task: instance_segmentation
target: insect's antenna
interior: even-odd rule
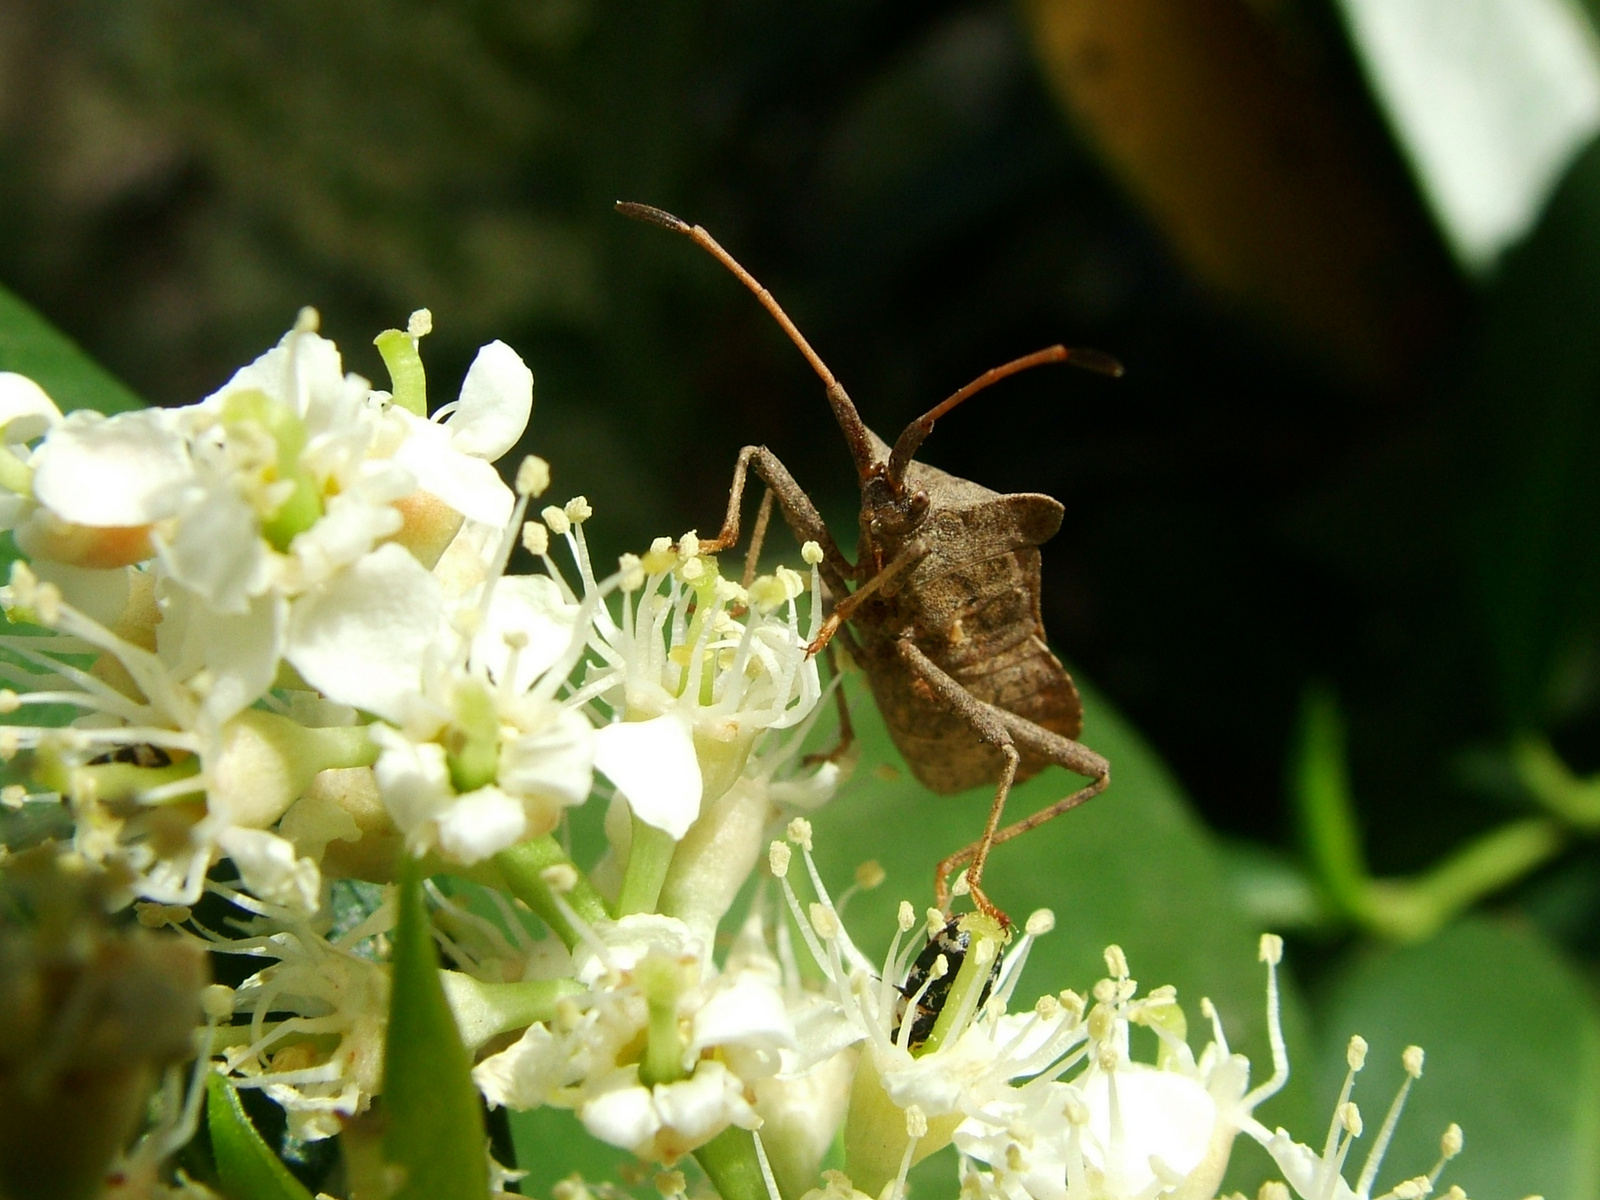
[[[1056,345],[1022,357],[987,371],[909,424],[894,444],[888,463],[888,479],[897,486],[903,479],[905,470],[938,419],[972,396],[1006,377],[1037,366],[1055,363],[1068,363],[1115,378],[1123,374],[1124,368],[1115,358],[1098,351]]]
[[[685,235],[708,252],[720,262],[753,293],[794,343],[824,383],[829,402],[849,444],[860,478],[864,480],[874,472],[874,460],[871,439],[854,405],[841,385],[771,294],[702,227],[690,224],[661,209],[635,202],[617,201],[614,208],[622,215]]]

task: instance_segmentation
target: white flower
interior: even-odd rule
[[[1187,1023],[1170,986],[1140,997],[1120,948],[1107,948],[1108,977],[1096,984],[1090,1004],[1070,991],[1040,998],[1030,1015],[1006,1013],[1031,941],[1054,925],[1049,913],[1036,913],[1001,965],[994,963],[1001,942],[993,923],[976,915],[947,925],[943,914],[929,913],[930,946],[918,957],[917,992],[907,998],[893,982],[904,979],[916,946],[901,952],[901,937],[917,926],[909,905],[902,905],[900,927],[882,972],[874,976],[845,932],[810,859],[808,825],[795,821],[790,838],[800,847],[819,902],[804,912],[787,879],[790,847],[775,842],[771,859],[795,919],[831,984],[825,1025],[845,1020],[863,1042],[845,1135],[849,1176],[871,1194],[903,1183],[908,1167],[952,1139],[964,1156],[963,1191],[998,1200],[1203,1200],[1216,1194],[1240,1132],[1264,1146],[1302,1200],[1367,1200],[1412,1080],[1421,1075],[1422,1053],[1413,1046],[1403,1055],[1407,1075],[1354,1186],[1342,1178],[1344,1161],[1363,1124],[1350,1096],[1366,1043],[1352,1040],[1349,1073],[1321,1153],[1255,1121],[1252,1110],[1286,1083],[1288,1066],[1279,1018],[1276,970],[1283,946],[1277,937],[1263,936],[1260,955],[1268,968],[1267,1015],[1274,1070],[1268,1081],[1250,1089],[1248,1060],[1230,1051],[1213,1006],[1202,1001],[1213,1037],[1197,1059],[1186,1042]],[[1445,1163],[1462,1148],[1461,1132],[1452,1125],[1441,1141],[1441,1158],[1428,1174],[1401,1184],[1382,1200],[1417,1199],[1431,1192]],[[1137,1023],[1155,1032],[1159,1048],[1154,1063],[1132,1059],[1128,1031]]]
[[[344,1120],[365,1110],[381,1086],[384,1042],[389,1003],[388,967],[357,951],[366,940],[393,927],[393,902],[387,902],[360,924],[330,943],[315,926],[281,906],[262,903],[231,889],[210,884],[210,889],[254,916],[243,923],[241,936],[227,937],[205,931],[208,947],[226,953],[246,954],[276,960],[246,980],[233,994],[234,1011],[250,1016],[250,1025],[228,1027],[243,1040],[224,1052],[224,1065],[238,1087],[258,1087],[286,1110],[291,1137],[315,1141],[338,1134]]]
[[[316,334],[316,315],[308,310],[282,341],[197,405],[105,416],[84,410],[61,418],[48,398],[11,378],[0,390],[0,424],[6,443],[0,485],[10,496],[0,513],[29,555],[82,567],[118,567],[159,555],[165,574],[218,613],[240,613],[269,590],[291,597],[326,582],[389,537],[428,553],[428,565],[463,520],[501,527],[512,507],[513,496],[490,464],[520,438],[532,405],[532,376],[513,350],[498,341],[479,352],[458,399],[431,420],[397,406],[358,376],[343,374],[336,346]],[[436,529],[447,518],[421,502],[427,495],[442,503],[455,525]],[[42,436],[37,448],[27,452],[26,441]]]
[[[129,896],[185,905],[198,899],[206,871],[220,856],[236,854],[248,881],[276,901],[312,909],[320,889],[315,867],[270,829],[322,768],[360,763],[368,754],[364,732],[354,729],[309,730],[281,715],[244,707],[272,678],[272,623],[180,609],[160,653],[152,652],[75,609],[19,562],[0,598],[13,617],[33,618],[56,636],[0,638],[12,661],[0,665],[0,677],[22,691],[0,693],[6,708],[66,703],[84,713],[71,728],[14,725],[5,732],[9,749],[35,749],[34,780],[69,799],[76,823],[73,849],[90,863],[119,863],[130,876]],[[209,661],[187,653],[194,622],[208,621],[231,635],[217,641],[231,656]],[[155,609],[147,572],[132,571],[129,610]],[[83,670],[70,660],[88,650],[102,653],[96,672]],[[151,637],[156,631],[132,617],[124,623],[131,638]]]
[[[692,725],[683,715],[673,712],[647,720],[615,723],[603,727],[596,736],[596,768],[628,796],[634,816],[678,840],[682,838],[700,812],[703,786],[701,769],[695,750]]]
[[[287,629],[284,656],[308,682],[329,698],[395,720],[402,720],[421,689],[427,657],[441,633],[445,617],[443,592],[436,580],[403,548],[388,543],[299,600]]]
[[[65,522],[96,528],[146,526],[173,514],[193,472],[189,449],[174,409],[146,409],[108,417],[90,410],[75,411],[51,428],[33,457],[33,492],[38,503]]]
[[[382,641],[382,624],[371,631],[372,644],[362,655],[369,664],[389,664],[384,694],[370,693],[364,706],[394,723],[372,728],[380,752],[375,772],[384,803],[415,854],[436,848],[451,861],[471,865],[527,838],[550,833],[566,808],[582,803],[590,792],[596,756],[595,731],[574,700],[557,696],[584,647],[589,621],[613,581],[604,582],[584,604],[566,604],[551,580],[498,576],[528,499],[525,494],[516,505],[489,577],[477,588],[449,597],[425,571],[429,630],[417,619],[414,644],[395,647]],[[349,692],[356,670],[354,663],[325,677],[309,676],[335,698],[357,702]],[[320,637],[331,660],[348,651],[353,641],[329,621]],[[339,620],[364,630],[361,602],[354,588]]]
[[[831,797],[845,770],[845,764],[826,758],[813,763],[800,759],[800,752],[824,707],[818,705],[796,728],[766,733],[758,739],[741,776],[721,796],[711,800],[678,841],[660,893],[659,909],[685,921],[700,936],[710,941],[759,860],[774,820],[784,808],[815,809]],[[609,730],[630,729],[633,725],[618,724],[599,731],[603,739]]]
[[[532,1025],[514,1046],[481,1062],[473,1074],[488,1101],[518,1108],[554,1105],[573,1109],[593,1136],[650,1160],[670,1164],[733,1125],[752,1129],[760,1122],[746,1095],[753,1082],[777,1074],[785,1052],[796,1047],[794,1025],[771,973],[748,964],[718,975],[703,942],[675,918],[643,914],[597,924],[574,954],[575,978],[587,991],[562,1001],[557,1019]]]
[[[782,566],[747,589],[719,576],[716,559],[700,555],[698,539],[690,532],[676,548],[660,538],[646,557],[625,563],[620,620],[597,610],[588,646],[596,658],[575,696],[581,702],[598,699],[610,709],[614,723],[601,731],[597,766],[628,799],[635,818],[679,840],[703,810],[739,779],[757,736],[768,729],[788,729],[806,720],[822,694],[817,665],[806,649],[821,627],[820,605],[813,604],[803,633],[797,601],[808,585],[806,578]],[[566,538],[579,571],[585,597],[596,589],[582,528],[589,506],[580,496],[563,508],[544,509],[545,529]],[[813,596],[820,590],[813,565],[810,583]],[[547,568],[559,582],[560,573],[545,553]]]
[[[1367,1043],[1360,1036],[1352,1037],[1347,1048],[1347,1074],[1320,1154],[1302,1143],[1297,1143],[1282,1127],[1270,1133],[1254,1119],[1244,1121],[1244,1130],[1270,1153],[1286,1181],[1303,1200],[1368,1200],[1413,1082],[1422,1075],[1424,1054],[1420,1047],[1407,1047],[1401,1054],[1405,1077],[1388,1110],[1354,1187],[1344,1179],[1344,1164],[1355,1140],[1363,1134],[1363,1121],[1358,1108],[1351,1100],[1355,1078],[1365,1064]],[[1440,1138],[1440,1156],[1427,1174],[1402,1181],[1379,1200],[1418,1200],[1432,1192],[1445,1165],[1464,1148],[1461,1127],[1451,1124]],[[1450,1196],[1463,1200],[1459,1188],[1451,1188]]]

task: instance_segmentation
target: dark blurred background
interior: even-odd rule
[[[1494,748],[1513,730],[1548,729],[1575,767],[1600,767],[1595,664],[1600,359],[1592,324],[1600,288],[1600,164],[1580,157],[1532,237],[1473,282],[1450,259],[1366,83],[1342,20],[1320,0],[1122,0],[608,3],[591,0],[197,4],[163,0],[0,1],[0,277],[154,403],[191,403],[277,339],[302,304],[316,304],[353,370],[384,381],[370,337],[426,304],[438,330],[424,345],[436,404],[450,397],[477,344],[503,337],[529,360],[540,389],[528,447],[554,462],[558,494],[587,493],[603,553],[638,547],[657,534],[716,527],[737,447],[765,442],[848,532],[854,481],[816,379],[748,294],[688,242],[614,216],[614,199],[646,200],[704,225],[778,296],[883,435],[987,368],[1057,340],[1101,349],[1127,364],[1120,382],[1054,367],[1008,381],[943,421],[923,457],[996,489],[1047,491],[1068,506],[1066,527],[1045,552],[1045,620],[1057,648],[1134,719],[1222,832],[1287,845],[1284,775],[1302,694],[1321,681],[1347,711],[1357,792],[1378,869],[1415,868],[1520,803]],[[1593,938],[1594,867],[1577,851],[1547,876],[1579,894],[1551,926],[1571,946]]]

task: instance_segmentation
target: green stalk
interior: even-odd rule
[[[655,912],[677,843],[670,835],[634,817],[632,821],[632,838],[618,905],[618,916]]]
[[[731,1125],[715,1138],[695,1151],[694,1156],[710,1180],[721,1200],[768,1200],[768,1194],[751,1132]]]
[[[1600,776],[1577,777],[1542,736],[1530,735],[1517,739],[1512,748],[1512,759],[1521,782],[1545,809],[1578,830],[1591,833],[1600,831]]]
[[[574,980],[564,978],[491,983],[478,980],[459,972],[446,970],[441,973],[442,983],[459,1031],[470,1051],[475,1052],[493,1037],[552,1019],[562,998],[582,993],[585,989]]]
[[[647,1086],[674,1082],[684,1077],[682,1062],[684,1046],[679,1032],[678,1005],[682,988],[679,964],[658,953],[651,953],[636,966],[635,977],[647,1001],[649,1018],[646,1050],[640,1063],[639,1078]]]
[[[562,897],[566,905],[582,920],[592,924],[610,917],[604,900],[584,873],[575,866],[566,852],[552,836],[547,835],[517,844],[495,855],[494,862],[511,893],[530,907],[562,940],[570,950],[581,940],[578,932],[556,905],[553,891],[542,875],[550,867],[564,864],[577,874],[577,885]]]
[[[1402,881],[1369,881],[1362,908],[1362,923],[1374,931],[1400,941],[1422,941],[1472,904],[1517,881],[1559,853],[1565,841],[1561,828],[1545,817],[1531,817],[1510,823],[1476,838],[1421,875]]]

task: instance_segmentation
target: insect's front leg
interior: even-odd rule
[[[928,553],[928,545],[920,540],[908,544],[881,570],[850,594],[837,598],[831,611],[808,649],[809,654],[814,655],[822,651],[862,602],[879,592],[885,595],[892,595],[902,576]]]
[[[729,502],[722,528],[714,540],[701,544],[705,553],[717,553],[736,545],[739,539],[742,498],[747,476],[753,470],[775,497],[788,525],[800,541],[816,541],[825,555],[820,566],[822,576],[836,598],[848,595],[850,590],[846,582],[855,576],[856,568],[840,551],[809,497],[775,455],[762,446],[746,446],[740,451],[730,489]]]

